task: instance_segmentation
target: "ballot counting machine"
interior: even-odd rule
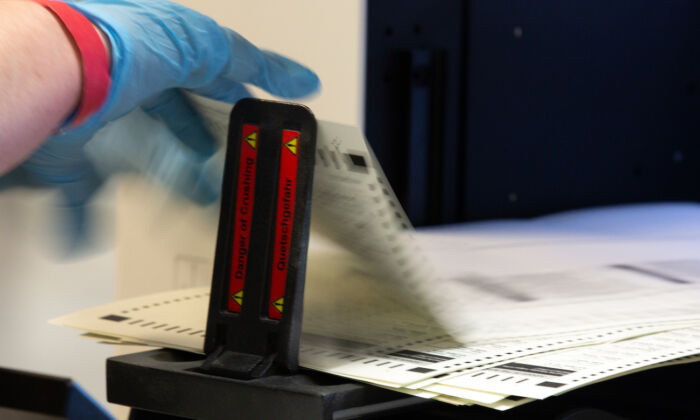
[[[206,358],[167,349],[111,358],[107,363],[108,400],[133,407],[132,418],[149,418],[157,413],[175,417],[212,419],[231,418],[309,419],[356,418],[379,413],[399,412],[427,405],[429,401],[404,395],[310,371],[300,371],[298,364],[306,256],[309,236],[310,210],[316,136],[316,122],[310,111],[304,106],[248,99],[238,102],[231,113],[214,271],[205,343]]]
[[[365,133],[411,221],[417,226],[495,218],[526,217],[581,207],[643,201],[700,200],[700,82],[700,32],[698,4],[689,0],[670,3],[657,0],[643,0],[631,5],[600,0],[562,3],[556,0],[542,0],[536,8],[526,2],[499,0],[446,0],[437,4],[418,0],[387,0],[367,2],[367,25]],[[477,407],[453,407],[296,367],[296,359],[303,288],[304,223],[300,217],[305,208],[297,207],[291,245],[297,248],[280,315],[276,313],[265,275],[255,287],[249,272],[241,296],[230,286],[221,248],[233,246],[220,232],[211,304],[207,338],[207,358],[166,349],[109,359],[108,364],[108,396],[111,401],[133,407],[132,418],[225,418],[282,419],[426,418],[446,419],[563,418],[571,419],[642,418],[699,418],[695,397],[700,386],[697,366],[689,365],[653,370],[615,379],[501,413]],[[222,211],[222,230],[228,213],[234,210],[235,185],[246,121],[232,119]],[[281,140],[283,130],[297,130],[303,137],[312,133],[309,115],[297,121],[275,118],[266,135]],[[274,255],[275,182],[281,171],[274,169],[268,183],[269,243],[250,243]],[[277,169],[283,148],[279,143],[267,162]],[[298,187],[312,182],[310,172],[296,178]],[[309,199],[297,188],[297,205]]]
[[[231,113],[218,236],[206,334],[204,356],[175,350],[162,349],[115,357],[107,359],[107,398],[111,402],[132,407],[130,419],[277,419],[330,420],[384,418],[391,419],[422,418],[448,419],[467,418],[490,419],[520,418],[619,419],[615,413],[640,414],[634,419],[671,412],[642,402],[630,409],[625,399],[610,398],[611,391],[623,387],[640,395],[654,394],[656,381],[668,379],[668,369],[659,379],[657,371],[611,381],[560,397],[523,406],[504,413],[479,407],[457,407],[298,367],[306,254],[308,241],[316,127],[313,115],[304,106],[248,99],[238,103]],[[688,389],[700,389],[700,374],[687,378]],[[675,399],[690,397],[680,392]]]

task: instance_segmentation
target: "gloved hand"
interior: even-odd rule
[[[78,127],[67,129],[51,138],[13,173],[0,180],[0,188],[9,184],[35,185],[59,188],[73,214],[67,226],[77,246],[86,228],[85,204],[103,182],[104,171],[98,171],[93,160],[85,153],[84,146],[101,127],[140,106],[150,117],[161,121],[171,130],[154,145],[146,144],[141,148],[123,149],[120,158],[122,162],[130,156],[141,162],[128,169],[139,168],[178,192],[202,204],[217,200],[221,180],[204,164],[215,151],[215,143],[180,90],[185,89],[200,95],[232,103],[249,95],[243,83],[253,84],[283,98],[297,98],[318,90],[319,80],[312,71],[275,53],[260,50],[236,33],[220,26],[212,19],[178,4],[165,0],[86,0],[69,4],[101,28],[111,43],[111,72],[112,84],[105,105]],[[113,144],[96,150],[115,150],[124,146]],[[147,160],[144,170],[144,155]]]

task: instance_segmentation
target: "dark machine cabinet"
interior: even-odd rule
[[[631,2],[541,0],[537,2],[497,0],[429,1],[369,0],[368,17],[365,131],[413,223],[423,225],[490,218],[525,217],[580,207],[647,201],[700,199],[700,3],[687,0],[669,2],[644,0]]]
[[[437,223],[459,219],[459,195],[463,188],[463,178],[452,176],[462,170],[460,156],[465,145],[463,141],[465,98],[465,55],[467,28],[464,24],[468,17],[468,3],[461,1],[449,0],[439,2],[370,0],[368,4],[367,37],[366,107],[365,128],[367,136],[402,204],[415,224]]]

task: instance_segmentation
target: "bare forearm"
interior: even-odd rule
[[[71,39],[61,24],[49,11],[34,3],[20,0],[0,0],[0,175],[11,169],[27,157],[54,131],[76,106],[80,98],[81,82],[81,72],[79,55]]]

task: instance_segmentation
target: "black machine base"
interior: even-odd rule
[[[425,405],[436,404],[424,399],[413,397],[317,372],[307,371],[293,375],[271,376],[248,380],[239,380],[199,372],[204,356],[171,350],[156,350],[110,358],[107,362],[108,401],[145,411],[168,415],[173,417],[149,416],[140,413],[139,418],[241,419],[310,420],[334,420],[364,418],[378,414],[400,413]]]
[[[614,420],[622,419],[700,418],[700,408],[695,402],[700,385],[700,363],[655,369],[604,382],[542,401],[532,403],[504,412],[478,407],[456,407],[398,393],[318,372],[303,370],[298,374],[267,377],[249,380],[237,380],[198,372],[205,356],[170,350],[155,350],[110,358],[107,362],[107,392],[109,402],[132,407],[131,420],[220,419],[290,420],[397,419],[483,419],[488,420],[519,419]]]

